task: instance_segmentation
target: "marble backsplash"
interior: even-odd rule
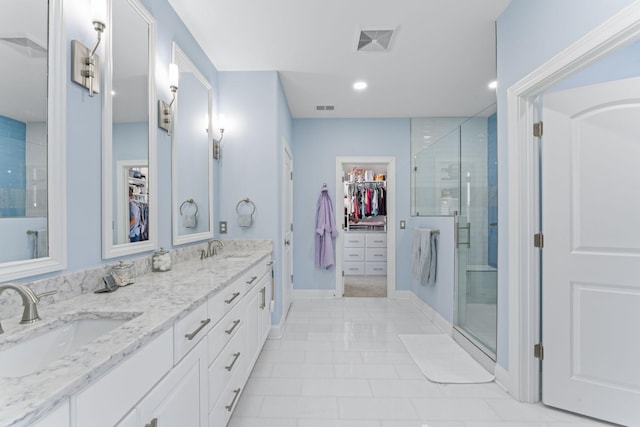
[[[87,293],[92,292],[104,286],[102,279],[120,262],[118,258],[107,264],[98,266],[94,268],[33,281],[15,281],[29,287],[36,295],[52,291],[57,291],[54,295],[40,297],[40,305],[46,305],[65,300]],[[0,294],[0,319],[5,319],[14,316],[20,316],[23,310],[21,298],[15,291],[5,291]],[[224,245],[220,253],[246,251],[258,249],[272,249],[272,242],[268,240],[230,240],[223,241]],[[208,242],[205,242],[169,250],[173,265],[200,258],[202,250],[207,250]],[[135,276],[141,276],[152,272],[151,264],[152,254],[142,256],[125,260],[132,263]]]

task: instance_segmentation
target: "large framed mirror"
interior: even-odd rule
[[[103,231],[103,255],[105,259],[157,249],[158,235],[157,231],[156,128],[152,118],[156,115],[155,104],[155,20],[137,0],[108,0],[109,18],[103,98]]]
[[[174,123],[172,137],[172,192],[173,244],[176,245],[213,238],[214,221],[213,214],[213,154],[210,139],[212,104],[212,86],[178,45],[173,42],[173,62],[179,66],[179,88],[174,108]]]
[[[0,98],[0,239],[0,282],[60,270],[66,268],[66,197],[65,128],[66,124],[65,67],[66,63],[61,0],[4,0],[0,5]]]

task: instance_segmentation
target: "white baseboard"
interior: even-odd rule
[[[285,319],[284,321],[284,316],[281,316],[281,318],[280,323],[276,325],[272,325],[269,332],[268,339],[278,339],[282,338],[285,329],[286,323]]]
[[[412,291],[406,290],[395,290],[393,298],[396,299],[411,299],[413,295],[414,295]]]
[[[505,391],[508,392],[509,390],[509,372],[497,363],[495,366],[495,383]]]
[[[335,290],[328,290],[308,289],[310,290],[304,289],[294,289],[293,292],[294,299],[299,298],[335,298]]]
[[[396,293],[402,292],[404,297],[405,295],[431,320],[446,334],[451,336],[453,331],[453,327],[451,323],[443,317],[429,305],[417,296],[414,292],[410,291],[399,291]]]

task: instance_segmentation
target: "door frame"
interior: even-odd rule
[[[288,148],[286,139],[282,136],[282,182],[281,195],[286,193],[289,186],[291,199],[289,201],[290,205],[287,206],[285,198],[281,196],[281,207],[283,215],[281,217],[281,227],[282,233],[280,237],[281,239],[280,243],[282,256],[281,278],[282,288],[282,306],[281,323],[284,323],[293,300],[293,289],[289,296],[288,306],[285,307],[285,300],[286,288],[290,282],[293,288],[293,282],[291,278],[293,275],[293,247],[294,241],[293,236],[294,230],[291,230],[291,235],[289,252],[290,256],[288,263],[291,270],[286,272],[284,259],[285,253],[285,246],[284,242],[289,224],[286,224],[286,217],[285,212],[289,210],[291,217],[291,224],[293,224],[293,174],[289,177],[285,166],[285,158],[288,157],[291,162],[291,173],[293,173],[294,165],[294,160],[290,149]]]
[[[387,169],[386,179],[387,197],[387,204],[390,208],[387,217],[387,298],[395,298],[396,288],[396,230],[395,226],[396,220],[396,157],[374,157],[356,156],[354,157],[336,157],[335,200],[335,212],[336,228],[339,232],[336,241],[335,261],[336,259],[335,278],[336,282],[335,287],[334,297],[342,299],[344,292],[344,283],[342,274],[344,253],[343,249],[344,233],[343,227],[344,219],[342,196],[344,192],[343,181],[344,175],[343,164],[352,164],[356,163],[364,165],[371,164],[385,164]]]
[[[533,356],[533,347],[540,339],[540,276],[538,251],[533,244],[533,236],[538,230],[539,194],[536,144],[531,131],[533,125],[535,109],[534,100],[536,95],[563,79],[593,63],[640,36],[640,0],[636,0],[606,21],[516,83],[507,90],[507,119],[509,148],[507,161],[508,229],[508,238],[505,263],[508,267],[509,304],[508,308],[509,366],[506,380],[509,393],[522,402],[538,402],[540,398],[540,361]]]

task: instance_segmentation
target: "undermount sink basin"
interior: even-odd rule
[[[120,318],[77,318],[64,322],[33,337],[16,343],[0,351],[0,377],[11,378],[22,377],[38,371],[46,367],[56,360],[74,352],[81,347],[132,319],[131,316]]]
[[[251,254],[249,253],[230,253],[228,254],[223,254],[223,258],[246,258],[251,256]]]

